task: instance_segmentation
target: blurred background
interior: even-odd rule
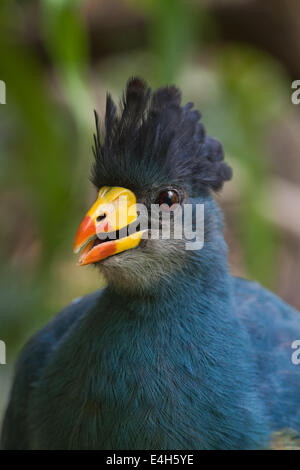
[[[300,310],[299,268],[300,264],[300,131],[300,108],[291,103],[292,81],[300,78],[300,2],[295,0],[130,0],[8,0],[0,3],[0,79],[6,83],[6,104],[0,106],[0,337],[7,345],[7,365],[0,365],[0,423],[12,377],[13,364],[19,350],[32,333],[42,326],[60,309],[74,299],[101,287],[103,281],[92,268],[78,268],[72,250],[73,239],[77,226],[96,194],[88,179],[92,157],[93,111],[95,107],[103,117],[106,91],[110,91],[118,101],[128,77],[136,74],[145,78],[152,87],[174,83],[181,87],[184,101],[193,101],[202,113],[207,132],[223,141],[227,159],[234,169],[234,178],[217,198],[225,212],[226,236],[230,249],[230,262],[232,273],[257,280]]]

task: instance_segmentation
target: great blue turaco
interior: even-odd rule
[[[108,93],[103,136],[97,113],[92,180],[98,192],[96,201],[79,226],[74,247],[76,252],[83,248],[78,264],[97,266],[106,279],[106,287],[69,305],[27,343],[19,358],[2,430],[1,445],[4,449],[254,449],[267,448],[273,432],[287,427],[300,432],[300,368],[292,360],[292,344],[300,338],[300,314],[257,283],[233,277],[229,272],[221,212],[213,196],[231,176],[231,170],[225,162],[221,144],[206,134],[200,115],[191,102],[182,107],[180,91],[172,85],[152,92],[142,79],[133,78],[128,81],[120,108],[116,106]],[[171,208],[175,204],[204,205],[204,243],[200,250],[187,250],[184,238],[143,237],[141,230],[125,236],[104,208],[108,203],[114,205],[122,195],[129,199],[131,208],[139,203],[149,207],[158,203]],[[115,240],[98,236],[113,231],[118,235]]]

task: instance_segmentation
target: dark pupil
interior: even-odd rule
[[[173,191],[166,191],[162,193],[161,192],[159,199],[159,203],[160,205],[165,204],[169,206],[171,206],[176,203],[177,203],[177,194]]]

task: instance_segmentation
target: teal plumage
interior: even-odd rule
[[[67,307],[26,345],[18,361],[14,383],[2,431],[1,446],[6,449],[248,449],[268,447],[273,431],[286,427],[300,431],[300,412],[298,401],[300,386],[300,366],[293,365],[291,358],[293,341],[300,338],[300,315],[277,297],[255,283],[231,277],[227,262],[227,248],[222,235],[222,216],[210,192],[219,177],[218,189],[229,174],[226,170],[219,170],[222,158],[210,157],[209,179],[202,164],[202,174],[191,183],[189,171],[177,173],[176,183],[187,193],[185,201],[193,204],[202,203],[205,207],[205,233],[203,250],[186,252],[181,241],[159,240],[145,240],[136,248],[105,259],[98,264],[108,281],[108,287]],[[145,182],[136,191],[141,202],[151,201],[164,185],[167,177],[169,185],[175,184],[171,172],[165,168],[154,183],[144,184],[151,173],[151,179],[159,167],[157,158],[151,172],[146,167],[140,179]],[[95,184],[105,161],[96,160],[106,158],[96,150]],[[117,184],[108,180],[111,168],[107,165],[104,183]],[[201,139],[200,158],[208,158]],[[173,148],[176,144],[176,134],[169,132]],[[216,177],[213,177],[213,161],[217,162]],[[146,87],[138,82],[138,90]],[[179,93],[174,91],[177,105]]]

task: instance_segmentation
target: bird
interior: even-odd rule
[[[75,238],[74,251],[79,254],[78,265],[96,267],[106,279],[106,286],[71,303],[30,339],[19,356],[1,433],[1,449],[204,450],[216,449],[267,449],[274,434],[290,428],[297,435],[300,431],[300,365],[291,359],[297,355],[294,342],[300,339],[300,313],[258,283],[232,276],[228,262],[228,249],[223,236],[224,220],[215,195],[232,176],[232,170],[226,162],[223,147],[218,140],[207,135],[201,116],[192,103],[183,104],[180,90],[171,84],[152,91],[143,79],[133,76],[127,82],[119,107],[107,93],[105,118],[103,124],[95,111],[96,130],[93,147],[94,156],[91,179],[97,190],[96,200],[79,225]],[[175,220],[190,223],[199,240],[196,247],[183,229],[175,238]],[[148,219],[151,207],[159,209],[152,227]],[[163,236],[163,218],[169,220],[170,236]],[[140,216],[139,206],[146,208],[148,217]],[[197,209],[203,215],[197,229]]]

